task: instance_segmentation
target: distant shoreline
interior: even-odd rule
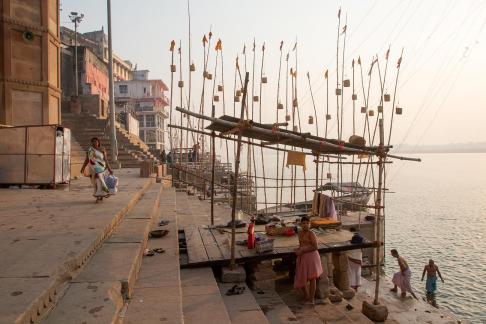
[[[406,144],[397,146],[396,149],[391,149],[395,153],[413,153],[411,154],[420,153],[486,153],[486,142],[480,142],[478,143],[460,143],[440,145],[423,145],[414,147]]]

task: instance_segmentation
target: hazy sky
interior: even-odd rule
[[[324,131],[324,117],[326,106],[326,89],[323,75],[327,67],[330,71],[330,110],[333,116],[329,127],[330,137],[336,137],[335,117],[336,99],[334,95],[336,62],[337,10],[342,7],[342,26],[347,15],[347,33],[345,59],[345,77],[352,79],[351,61],[361,56],[366,87],[368,82],[367,73],[374,55],[378,55],[382,75],[384,71],[386,49],[391,45],[385,90],[393,94],[397,60],[404,47],[403,61],[399,79],[397,102],[403,109],[403,115],[396,117],[393,128],[392,144],[442,144],[452,142],[486,141],[486,0],[374,0],[326,1],[248,0],[244,1],[222,0],[191,0],[192,57],[197,69],[193,76],[192,104],[199,110],[202,76],[202,37],[212,29],[213,37],[210,54],[209,70],[214,73],[215,52],[214,43],[220,37],[223,43],[225,95],[227,112],[233,112],[233,92],[235,59],[237,54],[243,67],[243,43],[247,45],[247,66],[251,73],[253,56],[252,43],[256,38],[256,81],[260,76],[262,42],[266,43],[264,74],[270,82],[263,87],[262,104],[263,122],[274,122],[277,99],[276,85],[278,77],[280,41],[284,40],[284,55],[290,51],[289,67],[295,67],[295,53],[291,50],[298,39],[298,97],[303,128],[315,133],[315,125],[307,125],[307,117],[314,114],[306,74],[310,72],[316,107],[320,121],[320,136]],[[149,69],[151,78],[161,78],[170,86],[170,58],[169,45],[171,40],[182,41],[184,79],[187,87],[188,51],[188,33],[187,2],[183,0],[112,0],[113,40],[114,51],[120,56],[137,64],[139,69]],[[82,12],[86,16],[78,29],[83,32],[99,29],[104,25],[106,31],[106,3],[101,0],[61,0],[61,24],[72,27],[68,17],[70,11]],[[352,134],[352,105],[350,88],[345,88],[344,138]],[[356,92],[358,96],[356,110],[358,134],[362,132],[363,116],[359,112],[363,97],[359,72],[356,68]],[[285,64],[284,60],[279,101],[285,102]],[[371,83],[372,93],[380,89],[376,66]],[[388,129],[391,103],[385,106],[385,122]],[[380,99],[376,95],[371,97],[369,107],[376,107]],[[175,88],[174,103],[179,104],[179,89]],[[223,108],[221,102],[217,104],[217,115],[222,114]],[[219,68],[216,84],[221,84]],[[255,86],[255,94],[259,93],[259,81]],[[205,91],[213,90],[210,82]]]

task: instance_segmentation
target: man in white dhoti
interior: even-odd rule
[[[406,292],[408,292],[416,299],[418,299],[414,293],[412,289],[410,281],[411,279],[411,272],[407,262],[402,256],[399,256],[397,249],[391,249],[391,255],[396,258],[397,258],[398,264],[400,268],[400,271],[394,274],[392,281],[395,287],[391,289],[392,292],[396,292],[398,291],[397,287],[400,287],[402,297],[406,297]]]
[[[361,284],[361,278],[362,256],[362,252],[361,248],[356,250],[351,250],[346,252],[348,259],[348,275],[350,287],[357,291]]]

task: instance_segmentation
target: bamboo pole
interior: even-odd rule
[[[311,96],[314,112],[315,123],[316,127],[316,136],[319,136],[318,126],[318,122],[317,113],[316,107],[311,85],[310,76],[309,72],[307,72],[307,76],[309,88]],[[316,163],[316,180],[315,187],[316,191],[319,185],[318,178],[319,180],[319,166],[317,162]],[[316,159],[318,162],[319,158],[319,154],[317,153],[316,153]]]
[[[259,97],[259,123],[262,123],[262,82],[264,65],[265,51],[265,43],[263,43],[262,48],[262,54],[261,65],[260,76]],[[263,182],[264,200],[266,203],[267,199],[266,181],[265,174],[265,163],[264,158],[263,147],[261,146],[261,157],[263,178]],[[267,205],[265,202],[265,209],[267,209]]]
[[[381,245],[382,241],[381,228],[381,208],[375,208],[375,220],[377,236],[377,240],[375,250],[376,256],[377,254],[376,271],[374,301],[375,306],[379,304],[379,299],[380,271],[380,262],[379,258]],[[380,163],[378,165],[379,170],[378,177],[378,187],[377,198],[375,202],[375,206],[377,207],[381,206],[382,189],[383,167],[383,163],[382,165],[383,158],[382,154],[379,154],[378,157]],[[384,143],[384,138],[383,121],[381,118],[379,121],[380,147],[383,147]]]
[[[183,82],[182,77],[182,57],[181,40],[179,43],[179,52],[178,50],[179,58],[179,74],[181,84]],[[179,154],[180,160],[179,158],[179,163],[182,163],[182,154],[183,138],[183,134],[181,130],[180,135],[180,145],[179,150],[180,150]],[[180,91],[180,102],[181,108],[183,105],[183,87],[179,85]],[[183,126],[183,113],[181,113],[181,126]]]
[[[188,23],[188,69],[189,73],[188,86],[188,100],[187,109],[190,110],[191,108],[192,78],[192,72],[190,67],[192,58],[191,55],[191,24],[190,5],[189,0],[187,0]],[[189,132],[187,132],[186,135],[186,147],[188,147],[189,136]],[[186,115],[187,118],[186,122],[189,128],[190,122],[189,115]]]
[[[289,53],[287,53],[286,58],[286,73],[285,98],[285,118],[287,118],[288,114],[288,88],[289,68]],[[282,162],[282,169],[281,174],[283,180],[285,168],[285,161],[286,155],[284,151]],[[283,188],[281,188],[280,193],[280,200],[281,204],[283,200]],[[283,205],[280,205],[280,211],[282,207],[282,206]],[[288,126],[286,126],[286,131],[288,128]],[[284,150],[286,147],[286,145],[284,145]],[[281,183],[283,186],[283,181]]]
[[[232,210],[231,214],[232,218],[231,241],[231,256],[230,269],[234,271],[235,265],[235,236],[236,232],[235,221],[236,203],[237,193],[237,188],[239,169],[241,149],[241,144],[242,132],[239,130],[238,135],[237,153],[235,163],[235,174],[233,187],[232,194]],[[244,121],[244,113],[249,77],[248,71],[245,75],[245,81],[243,91],[243,98],[241,106],[240,121]]]
[[[281,41],[279,51],[280,51],[279,64],[278,78],[277,85],[277,98],[276,105],[277,103],[276,110],[276,122],[278,125],[279,121],[279,114],[280,94],[281,70],[282,62],[282,53],[283,41]],[[276,173],[276,201],[278,206],[279,196],[279,186],[278,188],[279,180],[279,167],[280,163],[279,158],[279,150],[277,150],[277,154]],[[279,149],[279,145],[277,142],[277,149]]]
[[[215,132],[214,129],[211,133],[211,155],[212,153],[211,162],[212,160],[211,167],[211,225],[214,225],[214,201],[215,189],[214,185],[215,175],[215,155],[216,157],[215,150]],[[212,116],[214,119],[215,115],[215,107],[216,106],[212,105]]]
[[[394,89],[391,118],[390,125],[388,140],[388,144],[389,144],[391,140],[391,136],[393,125],[395,105],[396,97],[396,93],[397,89],[398,81],[403,53],[404,49],[402,47],[401,55],[397,64],[397,72]]]

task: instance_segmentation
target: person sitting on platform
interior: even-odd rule
[[[397,292],[397,286],[400,287],[402,297],[406,297],[406,292],[408,292],[416,299],[418,299],[414,293],[412,289],[410,281],[412,273],[405,259],[401,256],[399,256],[398,252],[395,248],[391,250],[391,255],[397,259],[399,267],[400,267],[400,271],[395,273],[393,276],[392,281],[395,287],[390,290],[393,292]]]
[[[320,256],[318,250],[317,239],[314,233],[310,229],[310,218],[304,215],[301,219],[301,226],[302,230],[299,234],[299,247],[295,251],[297,257],[294,282],[294,288],[302,290],[304,296],[303,303],[314,305],[314,297],[316,289],[316,280],[320,277],[323,272]]]
[[[438,307],[434,296],[437,290],[437,274],[444,284],[444,281],[442,277],[438,267],[434,262],[434,260],[430,259],[428,264],[424,268],[421,280],[423,281],[426,273],[427,273],[426,286],[426,290],[427,302],[431,303],[434,307]]]

